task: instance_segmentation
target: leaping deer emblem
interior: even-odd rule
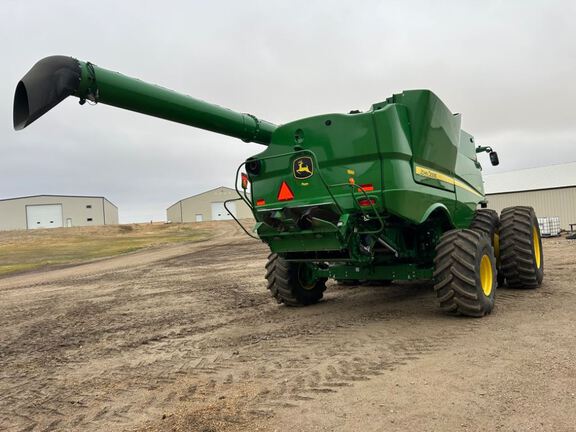
[[[295,159],[293,163],[293,174],[296,179],[305,179],[310,177],[313,175],[314,171],[312,159],[308,157],[300,157],[302,158]]]
[[[296,170],[296,172],[301,173],[308,173],[311,175],[312,173],[310,169],[306,164],[305,166],[302,160],[301,160],[299,161],[298,162],[298,167]]]

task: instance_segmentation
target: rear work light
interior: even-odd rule
[[[294,199],[294,195],[292,191],[288,185],[285,181],[283,181],[280,187],[277,197],[278,201],[287,201],[292,200]]]

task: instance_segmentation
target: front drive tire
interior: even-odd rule
[[[497,286],[497,276],[496,261],[491,241],[487,236],[475,231],[467,229],[447,231],[442,236],[436,248],[434,279],[434,289],[441,309],[449,313],[474,317],[481,317],[489,313],[493,310],[495,302],[495,293]]]
[[[501,243],[501,266],[509,288],[536,288],[541,285],[544,273],[544,258],[538,221],[533,208],[525,206],[516,206],[503,209],[501,216],[501,229],[500,233]]]
[[[287,261],[275,253],[270,253],[266,267],[266,277],[268,284],[268,288],[273,296],[279,303],[283,303],[287,306],[306,306],[316,303],[321,299],[326,288],[326,279],[312,279],[309,275],[310,271],[309,264]]]

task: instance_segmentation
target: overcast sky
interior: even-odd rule
[[[165,208],[180,199],[221,185],[232,186],[237,164],[263,147],[185,126],[102,105],[80,107],[76,98],[70,98],[22,132],[12,130],[12,104],[15,85],[34,63],[47,55],[68,55],[277,123],[317,114],[368,109],[370,105],[404,89],[429,88],[436,92],[453,112],[463,113],[463,127],[475,136],[478,144],[494,146],[500,156],[500,171],[573,161],[576,157],[576,5],[574,1],[303,1],[80,1],[2,0],[0,8],[0,43],[2,62],[0,85],[0,198],[40,194],[104,195],[119,206],[121,222],[165,220]],[[485,159],[485,172],[497,172]]]

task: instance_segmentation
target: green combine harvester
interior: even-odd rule
[[[266,273],[268,288],[278,302],[291,306],[310,305],[321,300],[328,278],[343,282],[377,281],[385,285],[396,280],[431,280],[441,309],[447,312],[477,317],[490,313],[494,307],[496,287],[505,283],[512,288],[536,288],[542,283],[544,261],[539,227],[534,209],[522,206],[506,208],[500,215],[488,208],[477,153],[488,152],[493,165],[499,164],[497,154],[489,147],[476,147],[472,136],[461,129],[461,115],[452,113],[436,95],[428,90],[408,90],[376,103],[366,112],[352,111],[347,114],[326,114],[298,120],[278,126],[248,114],[239,113],[68,57],[54,56],[39,61],[17,84],[14,103],[14,126],[17,131],[26,127],[69,96],[77,96],[82,104],[88,101],[110,105],[265,145],[264,150],[241,164],[237,172],[236,189],[240,198],[252,209],[256,224],[252,233],[270,247]]]

